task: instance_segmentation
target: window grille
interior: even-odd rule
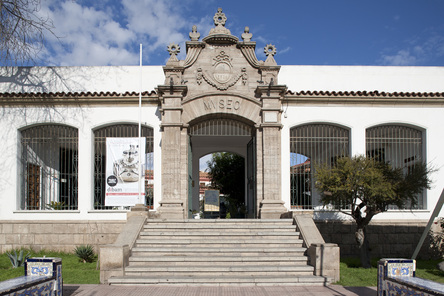
[[[379,161],[383,161],[388,163],[395,168],[403,168],[405,173],[416,163],[423,161],[423,150],[422,131],[411,127],[396,125],[383,125],[366,129],[366,152],[368,157],[371,157]],[[425,192],[418,197],[418,208],[425,208]],[[390,209],[395,209],[395,206],[391,206]]]
[[[314,186],[314,174],[315,164],[321,164],[325,163],[331,165],[340,157],[349,156],[349,130],[337,126],[326,124],[310,124],[296,127],[290,129],[290,178],[291,207],[295,209],[312,209],[320,205],[319,196]]]
[[[78,133],[77,129],[67,126],[61,125],[46,124],[27,128],[21,131],[21,175],[21,196],[20,209],[25,210],[76,210],[78,207]]]
[[[106,138],[111,137],[138,137],[138,124],[119,124],[117,125],[107,126],[94,131],[94,209],[100,210],[113,209],[112,207],[105,207],[106,173]],[[153,129],[142,125],[141,136],[145,138],[146,148],[145,161],[146,165],[145,174],[145,188],[146,204],[148,208],[153,208],[154,185],[153,178],[154,174],[153,141]]]
[[[190,135],[195,136],[252,136],[252,127],[242,122],[236,120],[228,119],[211,119],[195,124],[190,127]]]

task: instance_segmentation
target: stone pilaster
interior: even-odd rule
[[[162,185],[162,196],[158,210],[159,217],[163,219],[183,219],[187,213],[185,209],[186,205],[187,189],[180,180],[182,176],[187,170],[186,162],[183,158],[187,158],[187,152],[184,148],[186,141],[186,133],[183,133],[184,126],[182,122],[182,101],[187,89],[185,85],[176,85],[172,84],[158,87],[159,96],[161,104],[162,124]]]
[[[267,86],[259,86],[256,91],[260,97],[262,102],[262,122],[260,126],[262,133],[262,158],[263,162],[262,173],[262,178],[263,190],[260,202],[260,208],[259,215],[261,219],[271,219],[280,218],[282,214],[287,211],[282,200],[281,193],[281,127],[281,100],[286,89],[286,86],[273,86],[271,83]]]

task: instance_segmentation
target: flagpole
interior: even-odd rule
[[[138,155],[139,159],[139,178],[138,203],[141,204],[145,205],[145,203],[142,199],[142,191],[141,193],[142,188],[141,184],[142,178],[142,156],[140,152],[142,151],[141,147],[142,147],[141,129],[142,105],[142,44],[140,44],[140,76],[139,103],[139,116],[138,129],[139,147],[139,151]]]

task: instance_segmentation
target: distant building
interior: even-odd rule
[[[203,198],[205,190],[212,189],[211,184],[211,180],[209,175],[207,172],[199,171],[199,198],[200,200]]]

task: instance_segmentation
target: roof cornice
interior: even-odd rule
[[[293,104],[316,104],[325,103],[348,104],[400,104],[409,105],[413,104],[428,105],[444,105],[444,92],[390,92],[368,91],[306,91],[294,92],[287,90],[284,95],[283,100]],[[139,92],[126,92],[122,93],[112,92],[59,92],[55,93],[51,92],[45,93],[12,93],[4,92],[0,94],[0,105],[45,105],[49,104],[60,105],[86,105],[117,104],[127,105],[138,104]],[[146,91],[142,93],[142,99],[144,103],[158,104],[158,93],[155,91]]]
[[[317,104],[321,103],[340,104],[369,104],[373,105],[375,104],[384,105],[388,104],[411,105],[444,105],[444,92],[390,92],[368,91],[303,91],[297,92],[287,91],[283,99],[292,104]]]
[[[52,93],[54,92],[43,93],[37,92],[39,93],[0,93],[0,105],[6,106],[21,105],[103,105],[111,104],[116,105],[129,105],[138,104],[139,98],[139,92],[126,92],[122,93],[112,92],[62,92]],[[142,99],[143,103],[151,103],[158,105],[158,97],[155,91],[147,92],[142,92]]]

